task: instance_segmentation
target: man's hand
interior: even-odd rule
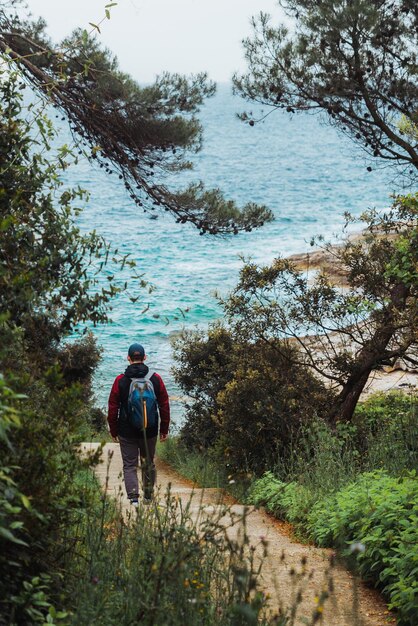
[[[164,434],[160,433],[160,442],[163,442],[167,440],[168,438],[168,434]]]
[[[114,443],[119,443],[119,440],[117,436],[115,437],[112,436],[112,439]]]

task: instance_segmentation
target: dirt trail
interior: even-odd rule
[[[260,540],[266,538],[268,555],[263,564],[262,577],[262,588],[271,598],[270,603],[273,611],[282,603],[285,606],[290,605],[295,593],[295,580],[301,572],[305,570],[303,598],[298,609],[296,624],[304,624],[298,619],[304,616],[311,617],[315,604],[315,597],[319,596],[329,567],[331,551],[303,545],[293,540],[286,526],[261,511],[235,503],[232,499],[225,500],[222,491],[215,489],[198,489],[158,459],[157,463],[158,481],[158,492],[162,498],[170,484],[173,495],[179,498],[186,504],[190,502],[191,515],[214,515],[219,509],[220,504],[228,504],[229,513],[225,517],[225,524],[230,524],[231,517],[242,519],[244,513],[246,518],[246,533],[260,555],[263,550]],[[324,607],[322,626],[383,626],[395,622],[389,618],[386,605],[379,594],[360,583],[342,566],[337,565],[331,570],[335,589],[332,600],[328,600]],[[118,444],[106,444],[103,451],[103,461],[97,468],[97,475],[108,495],[119,499],[123,510],[127,511],[130,505],[124,493],[122,475],[122,463]],[[242,529],[242,523],[236,522],[230,531],[238,536]],[[85,451],[95,449],[99,444],[83,444]],[[360,620],[354,618],[356,604],[358,608]],[[109,460],[109,452],[113,452],[113,456]],[[302,564],[306,558],[306,567]]]

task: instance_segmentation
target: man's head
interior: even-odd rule
[[[135,343],[131,344],[128,350],[128,361],[131,363],[136,363],[145,361],[145,357],[146,358],[144,349],[142,345],[138,343]]]

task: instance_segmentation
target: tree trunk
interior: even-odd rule
[[[409,288],[401,282],[392,289],[390,302],[372,337],[364,346],[360,352],[357,362],[338,396],[334,409],[331,415],[331,422],[344,421],[351,421],[358,401],[370,374],[384,359],[386,350],[389,343],[398,329],[396,322],[396,313],[405,309],[407,298],[409,294]]]
[[[363,390],[367,382],[369,376],[373,368],[369,367],[361,372],[362,373],[351,374],[344,386],[338,397],[334,411],[331,417],[331,422],[344,421],[351,421],[358,401]]]

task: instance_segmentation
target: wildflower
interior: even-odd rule
[[[366,552],[365,551],[366,547],[365,546],[363,543],[359,542],[355,542],[350,545],[350,552],[354,553],[353,554]]]
[[[234,479],[230,479],[232,480],[229,480],[229,484],[235,484],[236,481]]]

